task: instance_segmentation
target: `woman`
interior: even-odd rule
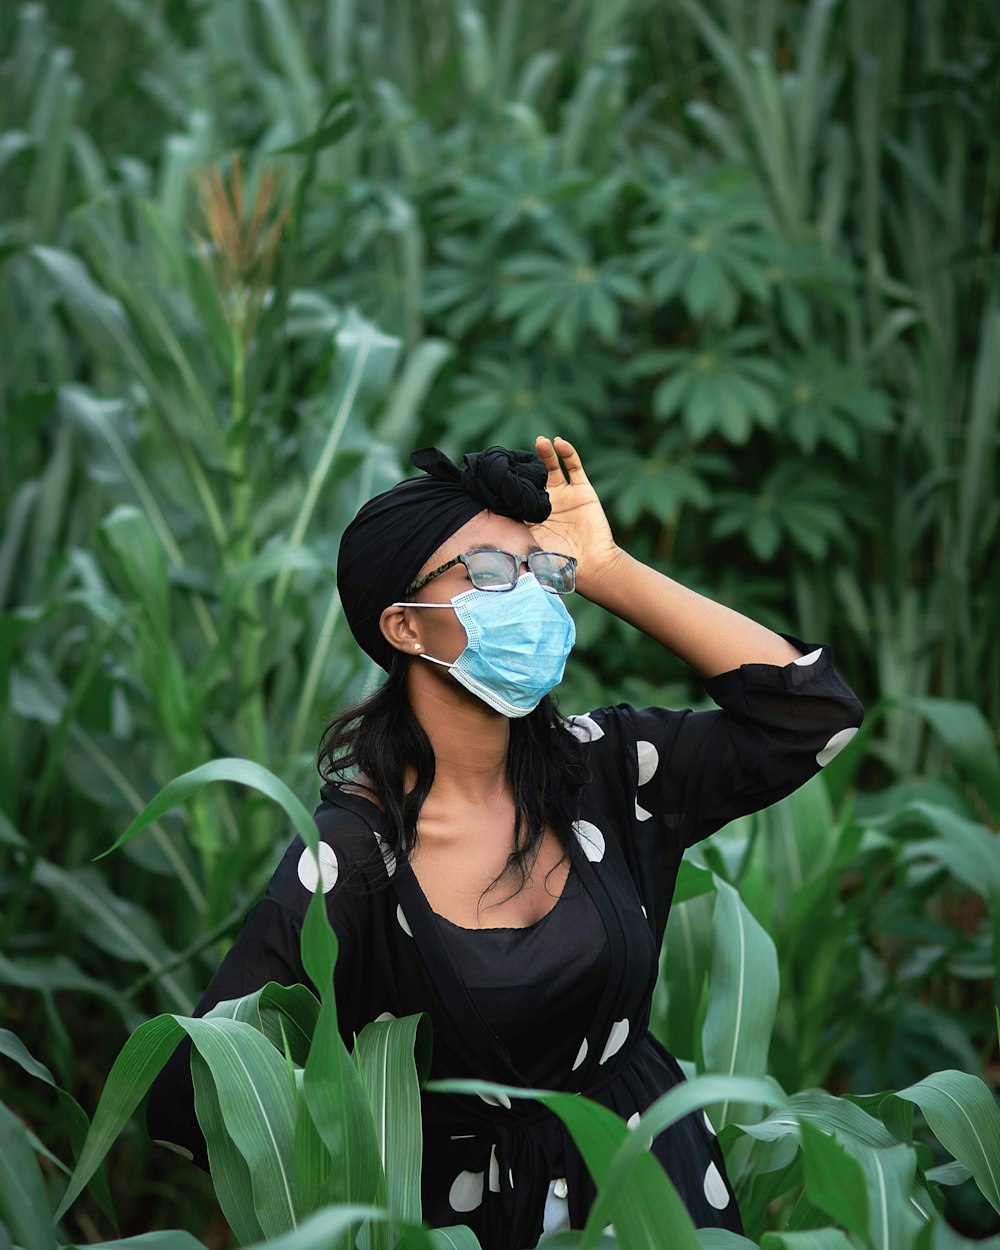
[[[434,1026],[434,1077],[472,1076],[505,1083],[583,1092],[630,1120],[683,1078],[677,1062],[646,1031],[660,947],[682,851],[733,818],[768,805],[800,786],[856,734],[863,709],[832,668],[827,648],[801,645],[685,588],[619,549],[573,445],[539,437],[535,454],[491,448],[457,467],[432,448],[411,458],[427,475],[409,479],[366,504],[344,535],[337,570],[344,611],[359,644],[390,674],[380,691],[332,721],[321,748],[320,869],[299,839],[293,842],[197,1009],[250,992],[269,980],[308,983],[299,956],[299,930],[312,890],[322,888],[341,944],[335,979],[341,1027],[347,1042],[370,1020],[427,1011]],[[560,1121],[528,1101],[425,1094],[424,1217],[433,1227],[467,1222],[488,1250],[528,1247],[557,1227],[582,1226],[595,1193],[589,1175]],[[560,679],[576,634],[561,598],[574,590],[653,637],[696,669],[721,710],[699,713],[613,706],[564,721],[547,695]],[[663,1132],[652,1145],[699,1226],[742,1227],[709,1121],[698,1112]],[[179,1051],[155,1089],[148,1116],[153,1136],[188,1146],[204,1162],[204,1148],[192,1111],[186,1052]]]

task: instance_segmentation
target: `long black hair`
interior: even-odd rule
[[[431,742],[410,705],[405,683],[410,658],[394,651],[388,677],[371,696],[335,715],[326,727],[319,746],[317,768],[326,782],[348,779],[360,771],[385,814],[383,837],[395,855],[408,857],[416,845],[418,816],[435,779],[435,758]],[[548,694],[530,714],[511,719],[507,766],[515,807],[512,851],[502,872],[485,888],[483,897],[507,878],[516,883],[511,898],[525,886],[548,824],[563,845],[565,859],[573,840],[572,822],[578,817],[579,798],[590,777],[583,745],[571,731]],[[405,788],[408,769],[415,780],[410,789]]]

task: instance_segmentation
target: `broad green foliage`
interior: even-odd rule
[[[680,873],[653,1026],[698,1077],[721,1137],[752,1241],[766,1250],[842,1250],[850,1244],[955,1249],[963,1231],[986,1233],[997,1202],[995,1097],[985,1084],[1000,993],[998,535],[996,458],[1000,390],[995,16],[990,0],[918,6],[855,0],[593,0],[538,7],[514,1],[213,0],[212,4],[47,0],[0,6],[0,987],[4,1011],[0,1222],[26,1250],[113,1234],[111,1193],[101,1170],[57,1226],[61,1174],[99,1163],[138,1097],[136,1080],[111,1119],[86,1118],[128,1036],[159,1039],[144,1061],[151,1075],[294,828],[311,838],[312,753],[325,718],[374,680],[343,622],[333,571],[339,535],[359,503],[399,477],[410,449],[435,442],[450,452],[560,433],[577,442],[623,545],[683,581],[802,637],[827,639],[870,710],[859,738],[804,791],[698,847]],[[417,1023],[371,1026],[351,1059],[337,1035],[334,1003],[270,988],[213,1023],[195,1060],[200,1112],[212,1126],[215,1191],[244,1243],[268,1234],[291,1250],[329,1244],[471,1246],[467,1233],[417,1229],[416,1083],[425,1061]],[[677,666],[620,622],[577,602],[578,646],[562,695],[567,712],[618,700],[681,705],[701,697]],[[586,1109],[577,1125],[605,1189],[591,1225],[554,1243],[652,1245],[668,1208],[679,1240],[695,1237],[625,1127]],[[192,1227],[107,1243],[196,1250],[214,1202],[187,1167],[158,1159],[136,1127],[108,1168],[123,1229]],[[268,1155],[219,1080],[232,1040],[257,1062],[283,1127]],[[335,1123],[308,1115],[312,1085],[334,1088],[353,1125],[346,1154]],[[384,1117],[386,1090],[371,1074],[386,1063],[408,1074]],[[775,1107],[758,1081],[769,1073],[790,1095]],[[298,1228],[278,1236],[282,1191]],[[701,1233],[705,1250],[732,1250],[737,1240]],[[317,930],[315,958],[327,969],[335,955]]]

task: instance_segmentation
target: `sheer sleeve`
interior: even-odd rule
[[[749,664],[702,682],[719,708],[706,711],[635,708],[625,705],[600,709],[575,720],[579,737],[594,736],[594,748],[625,788],[627,816],[640,843],[648,837],[666,838],[672,850],[680,850],[704,838],[738,816],[762,809],[791,793],[830,761],[853,737],[864,718],[861,704],[833,667],[828,646],[805,644],[792,637],[787,638],[805,654],[787,665]]]

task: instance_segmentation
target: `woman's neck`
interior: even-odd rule
[[[455,683],[453,690],[435,674],[428,674],[426,679],[418,669],[408,680],[408,693],[413,711],[429,738],[435,757],[435,777],[428,801],[435,805],[460,802],[466,805],[488,805],[509,790],[507,763],[510,733],[510,721]]]

